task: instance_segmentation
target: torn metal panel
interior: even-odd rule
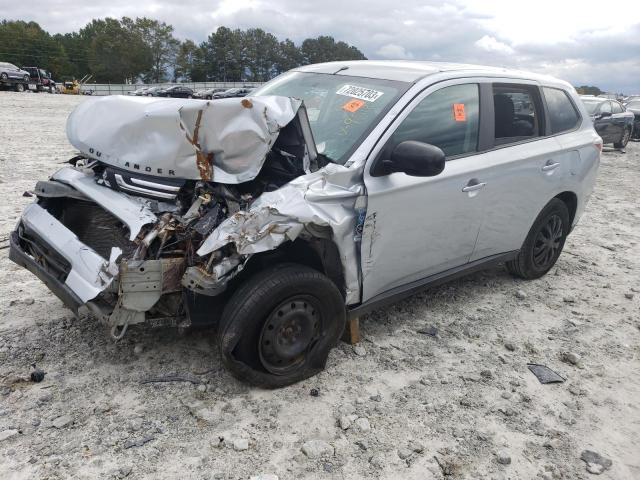
[[[255,179],[261,169],[267,154],[277,138],[280,130],[295,118],[302,104],[301,100],[275,96],[221,99],[210,102],[196,100],[122,96],[109,96],[80,103],[67,120],[67,135],[71,143],[88,157],[118,168],[157,176],[235,184]],[[307,149],[311,161],[315,160],[316,151],[309,131]]]
[[[347,292],[347,303],[356,303],[360,301],[359,296],[358,257],[354,235],[356,215],[354,208],[356,198],[363,193],[363,187],[357,180],[357,172],[335,164],[331,164],[318,171],[295,179],[278,190],[264,193],[252,204],[250,210],[237,212],[222,222],[204,241],[196,253],[202,257],[230,243],[234,244],[239,254],[244,255],[272,250],[286,241],[293,241],[308,228],[313,226],[330,227],[333,233],[333,240],[338,247],[345,275],[345,284]]]
[[[26,229],[33,232],[41,238],[46,238],[49,246],[64,257],[71,267],[66,279],[65,283],[78,297],[84,303],[94,298],[109,286],[117,274],[117,268],[113,262],[122,251],[113,248],[110,261],[103,258],[94,251],[78,240],[77,236],[39,205],[34,203],[27,206],[21,218],[23,224]]]
[[[157,222],[157,218],[143,199],[126,195],[96,184],[93,171],[86,173],[72,167],[65,167],[55,173],[51,178],[56,181],[70,185],[100,205],[119,219],[129,228],[129,240],[133,241],[144,225]]]

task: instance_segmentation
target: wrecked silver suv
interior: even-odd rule
[[[319,372],[345,327],[346,319],[446,279],[500,262],[521,278],[537,278],[549,271],[559,256],[568,233],[580,217],[595,180],[601,143],[572,87],[560,80],[499,69],[445,64],[364,61],[311,65],[279,76],[246,98],[208,101],[113,96],[83,101],[68,118],[67,135],[80,154],[36,188],[37,201],[27,207],[11,237],[10,258],[35,274],[73,311],[86,307],[110,327],[114,338],[122,337],[130,325],[145,323],[187,326],[217,324],[220,354],[232,373],[258,386],[284,386]]]

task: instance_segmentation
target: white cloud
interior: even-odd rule
[[[406,51],[404,47],[399,45],[393,44],[387,44],[380,47],[375,54],[385,59],[399,59],[404,60],[413,59],[414,57],[412,53]]]
[[[514,54],[514,49],[508,45],[502,42],[498,41],[495,37],[488,35],[484,35],[483,37],[475,42],[475,46],[485,51],[490,52],[494,52],[504,54]]]
[[[387,58],[444,61],[506,66],[556,75],[574,83],[591,83],[608,90],[637,91],[640,75],[640,13],[635,0],[617,0],[614,14],[602,14],[602,9],[588,9],[581,0],[537,0],[535,5],[516,0],[419,0],[407,0],[391,3],[387,0],[325,0],[321,2],[302,2],[298,0],[155,0],[149,2],[132,2],[128,0],[94,0],[82,3],[70,0],[47,0],[47,9],[35,9],[27,2],[0,0],[1,16],[8,19],[35,20],[52,33],[64,33],[77,30],[94,18],[147,16],[172,24],[179,39],[189,38],[200,43],[221,24],[232,28],[263,28],[281,39],[289,38],[298,43],[309,37],[327,34],[356,46],[371,59]]]

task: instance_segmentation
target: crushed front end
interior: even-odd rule
[[[352,211],[343,212],[345,201],[352,203],[361,192],[347,184],[345,189],[326,180],[333,173],[345,178],[344,167],[324,164],[313,145],[304,108],[296,100],[280,97],[260,99],[231,99],[213,104],[206,102],[113,97],[83,104],[70,117],[66,129],[70,142],[82,152],[48,180],[38,182],[34,190],[37,200],[26,208],[10,240],[10,259],[34,273],[74,312],[85,306],[111,327],[114,338],[122,337],[129,325],[145,322],[159,324],[188,325],[199,316],[211,317],[221,312],[208,311],[255,253],[274,249],[279,245],[328,226],[330,217],[340,220],[337,230],[328,236],[348,238],[353,231]],[[328,194],[318,209],[307,203],[305,196],[319,188]],[[347,273],[349,286],[357,285],[357,274],[352,267]],[[337,205],[330,202],[332,192],[336,193]]]

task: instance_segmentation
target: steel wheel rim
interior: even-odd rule
[[[559,215],[555,214],[549,217],[547,221],[538,232],[535,238],[533,248],[533,262],[536,267],[541,269],[549,267],[553,262],[559,253],[564,232],[562,220]]]
[[[267,318],[264,324],[260,335],[258,348],[260,360],[263,366],[268,372],[278,375],[284,375],[298,368],[304,363],[306,354],[319,339],[322,328],[322,320],[317,300],[313,297],[308,295],[297,295],[284,301],[273,310]]]

